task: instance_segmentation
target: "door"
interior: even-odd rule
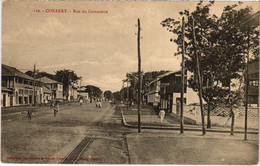
[[[6,107],[6,94],[3,94],[3,107]]]
[[[11,95],[10,100],[10,106],[13,106],[13,95]]]

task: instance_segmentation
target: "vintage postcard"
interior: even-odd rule
[[[260,3],[256,1],[91,1],[30,1],[4,0],[2,4],[1,105],[1,162],[15,164],[148,164],[209,165],[250,165],[258,163],[259,149],[259,20]]]

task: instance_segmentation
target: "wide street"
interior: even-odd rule
[[[86,136],[92,137],[94,135],[95,140],[91,142],[91,144],[86,151],[91,150],[91,147],[95,148],[96,141],[100,145],[106,149],[99,148],[99,153],[95,152],[90,156],[84,157],[85,161],[88,157],[88,163],[93,163],[95,158],[99,158],[98,163],[128,163],[128,158],[124,152],[124,139],[119,115],[113,115],[114,111],[113,106],[111,106],[107,103],[103,103],[103,108],[96,108],[95,104],[85,103],[81,106],[77,103],[71,103],[71,105],[68,104],[60,106],[60,110],[54,119],[53,110],[42,106],[41,111],[35,112],[32,118],[32,122],[27,122],[26,114],[22,114],[11,116],[7,119],[2,115],[2,162],[13,163],[60,163],[67,154]],[[98,121],[102,122],[100,127],[93,125]],[[103,153],[105,149],[109,154]],[[125,128],[123,132],[128,132]],[[105,155],[109,155],[106,158]]]
[[[187,132],[183,135],[179,135],[179,131],[147,129],[138,134],[137,129],[133,129],[125,127],[121,124],[121,117],[119,109],[115,109],[115,106],[103,102],[103,108],[96,108],[94,103],[85,103],[81,106],[77,101],[70,104],[61,105],[56,117],[53,116],[53,110],[48,107],[40,107],[40,111],[34,112],[31,123],[27,121],[26,114],[2,115],[2,146],[1,151],[2,162],[7,163],[63,163],[94,164],[256,164],[258,160],[258,135],[249,135],[249,141],[242,141],[243,135],[239,135],[231,136],[227,134],[213,133],[209,133],[205,136],[201,136],[201,132]]]

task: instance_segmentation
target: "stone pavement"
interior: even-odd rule
[[[250,130],[253,134],[248,134],[248,140],[244,141],[244,135],[242,130],[238,133],[232,136],[229,133],[230,129],[222,127],[212,127],[212,129],[208,130],[206,135],[201,134],[201,125],[194,125],[184,124],[184,134],[179,134],[179,119],[174,115],[168,113],[162,123],[159,117],[151,108],[144,106],[141,113],[141,127],[142,125],[141,133],[135,133],[126,135],[126,139],[129,153],[130,163],[133,164],[204,164],[225,165],[229,164],[236,165],[240,165],[257,164],[258,160],[258,130]],[[121,107],[123,122],[127,127],[137,128],[137,108],[130,108],[127,110],[123,105]],[[238,129],[234,130],[238,132]],[[208,132],[209,131],[215,131],[213,132]]]
[[[142,133],[129,134],[126,137],[131,165],[132,164],[204,164],[225,165],[229,164],[236,165],[240,165],[257,164],[258,160],[258,135],[250,135],[250,141],[243,141],[243,135],[239,134],[232,136],[225,134],[221,133],[211,133],[203,136],[195,132],[184,132],[186,133],[181,135],[176,131],[168,131],[161,132],[146,130],[142,130]]]
[[[160,129],[179,130],[180,124],[179,118],[176,114],[172,113],[168,113],[163,121],[161,123],[159,115],[156,114],[154,110],[150,109],[152,108],[144,105],[141,111],[141,124],[142,128],[147,129]],[[122,116],[124,124],[124,125],[132,128],[136,128],[137,126],[137,118],[138,120],[137,111],[138,111],[136,107],[130,107],[127,110],[125,106],[120,106],[120,108],[122,112]],[[190,119],[187,117],[185,117],[184,122],[184,130],[191,131],[201,131],[201,126],[200,124],[192,125],[191,124],[192,119]],[[212,132],[220,132],[229,133],[230,131],[230,127],[214,126],[213,125],[211,129],[206,129],[207,131]],[[248,129],[248,132],[252,134],[258,134],[258,129]],[[243,133],[245,129],[239,128],[235,128],[235,133]]]

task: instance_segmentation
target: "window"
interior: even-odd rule
[[[23,80],[19,78],[18,81],[18,83],[23,83]]]
[[[27,95],[28,95],[29,91],[28,90],[24,90],[24,94]]]
[[[23,93],[23,89],[19,89],[19,95],[22,95]]]
[[[13,80],[10,80],[9,84],[10,82],[9,87],[14,87],[14,85]]]
[[[22,96],[19,96],[19,104],[23,104],[22,101]]]
[[[2,85],[3,87],[7,87],[7,82],[6,78],[3,78],[2,76]]]

